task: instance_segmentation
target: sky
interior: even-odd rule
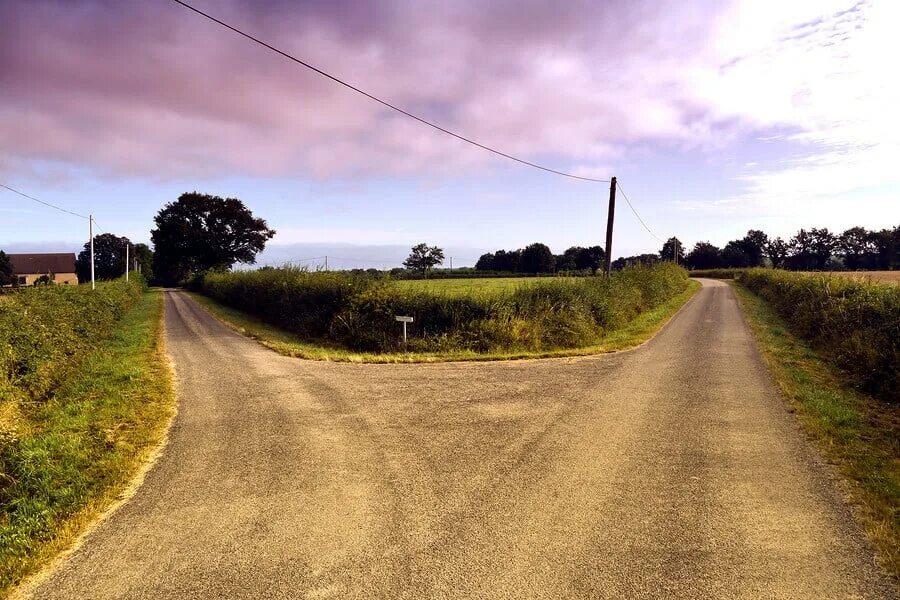
[[[753,228],[788,238],[801,227],[880,228],[900,225],[900,80],[898,76],[900,4],[892,0],[540,1],[190,0],[194,6],[396,105],[477,141],[551,168],[603,180],[615,175],[646,229],[618,196],[613,255],[659,251],[660,240],[675,235],[689,246],[700,239],[721,245]],[[557,176],[504,159],[415,122],[242,38],[169,0],[147,2],[7,0],[0,3],[0,183],[80,214],[94,214],[100,229],[148,243],[155,213],[185,191],[239,198],[278,232],[258,261],[316,264],[327,254],[331,266],[397,266],[413,243],[438,244],[457,266],[472,265],[481,252],[541,241],[560,254],[567,246],[603,244],[609,185]],[[88,237],[87,221],[0,189],[0,248],[9,252],[77,250]]]

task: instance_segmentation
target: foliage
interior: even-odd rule
[[[254,217],[251,211],[238,199],[221,197],[193,192],[182,194],[176,202],[165,205],[155,217],[156,228],[150,231],[155,250],[154,259],[154,274],[162,283],[175,284],[205,270],[228,270],[236,263],[254,263],[256,255],[264,249],[266,242],[275,235],[275,231],[268,228],[265,220]]]
[[[153,252],[147,244],[142,243],[134,244],[133,251],[135,264],[138,266],[135,270],[141,273],[145,280],[149,281],[153,281]]]
[[[108,233],[94,235],[94,275],[97,280],[108,280],[120,277],[125,273],[125,246],[131,242],[127,238]],[[91,271],[90,240],[84,245],[76,260],[76,271],[79,281],[83,283],[91,281]]]
[[[889,401],[900,402],[900,286],[872,283],[825,275],[798,274],[766,269],[752,269],[740,274],[738,281],[772,305],[797,335],[808,341],[853,378],[861,388]]]
[[[425,243],[419,243],[411,248],[411,252],[407,259],[403,263],[406,268],[419,272],[426,276],[430,269],[444,261],[444,254],[442,249],[436,246],[429,246]]]
[[[337,273],[311,273],[303,270],[279,269],[252,272],[208,273],[194,280],[192,287],[219,302],[251,314],[305,338],[321,340],[353,350],[388,352],[399,349],[398,330],[394,315],[411,315],[415,319],[410,328],[410,350],[417,352],[459,350],[483,352],[502,350],[532,351],[583,346],[598,338],[605,331],[618,327],[684,291],[687,285],[686,271],[669,263],[650,268],[625,269],[609,278],[600,277],[548,279],[512,288],[487,289],[464,294],[445,294],[420,286],[400,285],[392,280]]]
[[[721,250],[706,242],[698,242],[686,258],[686,265],[692,270],[719,268],[743,268],[761,266],[807,271],[838,270],[887,270],[900,268],[900,226],[878,231],[869,231],[861,227],[853,227],[837,236],[825,228],[800,229],[788,242],[779,237],[770,238],[762,231],[750,230],[744,238],[731,241]]]
[[[524,272],[533,273],[542,273],[553,272],[555,266],[554,257],[549,247],[542,243],[534,243],[527,246],[522,250],[519,263],[519,269]]]
[[[162,351],[161,294],[141,294],[139,282],[127,285],[120,281],[100,284],[94,293],[83,287],[28,289],[16,295],[15,319],[38,331],[43,323],[70,329],[69,334],[56,339],[50,348],[56,358],[53,364],[28,357],[23,366],[52,367],[52,378],[60,384],[47,388],[37,379],[17,375],[14,389],[5,388],[0,416],[3,436],[0,442],[0,594],[59,552],[119,494],[160,438],[174,405],[169,374]],[[11,350],[18,355],[47,352],[46,344],[33,349],[18,342]],[[4,362],[4,383],[9,384],[9,361]],[[62,310],[69,319],[56,322],[54,315]],[[119,322],[114,319],[134,303]],[[0,322],[7,324],[7,315]]]
[[[659,253],[660,259],[674,261],[679,264],[684,264],[684,260],[685,256],[683,243],[676,237],[670,237],[664,244]]]
[[[527,275],[577,271],[593,274],[600,268],[604,261],[605,253],[600,246],[583,247],[575,246],[566,249],[562,255],[553,255],[549,247],[541,243],[532,243],[525,248],[511,251],[501,250],[484,254],[479,258],[475,266],[475,270],[493,273],[511,273]]]
[[[41,401],[79,364],[77,359],[107,335],[115,323],[140,296],[143,287],[138,277],[131,282],[118,281],[105,283],[92,290],[87,286],[44,286],[21,289],[18,293],[5,298],[0,307],[0,336],[5,342],[0,351],[0,403],[17,400]]]
[[[792,407],[800,422],[818,443],[819,448],[850,482],[851,502],[855,504],[864,526],[879,552],[882,565],[895,576],[900,574],[900,474],[898,462],[898,448],[897,425],[900,421],[900,404],[890,405],[852,389],[840,372],[804,341],[791,333],[785,321],[774,311],[772,306],[742,286],[736,286],[737,295],[756,337],[773,378]]]
[[[739,274],[743,273],[746,269],[736,268],[712,268],[710,269],[701,269],[689,271],[689,276],[694,277],[718,279],[735,279]]]
[[[0,250],[0,286],[13,285],[17,282],[17,280],[13,271],[13,267],[9,256],[4,251]]]
[[[646,253],[646,254],[635,255],[627,257],[620,257],[611,262],[611,268],[615,270],[619,270],[627,268],[637,267],[641,266],[646,267],[652,266],[660,262],[659,254]]]

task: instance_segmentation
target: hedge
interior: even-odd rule
[[[768,302],[786,321],[794,333],[807,340],[847,373],[860,388],[891,402],[900,402],[900,286],[867,282],[824,274],[808,274],[766,269],[750,269],[739,276],[739,282]]]
[[[210,272],[193,280],[190,287],[224,304],[257,316],[265,321],[308,339],[324,341],[354,350],[388,352],[399,350],[397,315],[413,315],[409,351],[454,351],[545,350],[589,345],[606,331],[622,326],[642,312],[654,308],[685,290],[688,282],[686,270],[666,262],[652,267],[627,269],[614,274],[608,279],[601,276],[575,279],[551,279],[510,289],[485,290],[459,296],[400,286],[390,279],[343,273],[321,273],[287,268],[224,273]]]
[[[87,286],[45,286],[21,289],[16,293],[0,296],[0,408],[12,400],[35,402],[46,398],[71,370],[77,368],[79,358],[109,334],[118,319],[140,298],[144,283],[137,276],[129,283],[119,281],[98,283],[96,291]]]

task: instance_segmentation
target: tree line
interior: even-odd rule
[[[605,257],[604,250],[599,246],[584,247],[578,246],[570,247],[561,254],[555,256],[548,246],[542,243],[532,243],[523,248],[514,250],[500,250],[484,254],[479,258],[475,266],[475,270],[516,273],[526,273],[530,274],[581,271],[595,272],[603,265]]]
[[[743,238],[730,241],[721,248],[705,241],[697,242],[689,253],[683,255],[683,248],[678,248],[675,253],[681,262],[691,269],[736,268],[767,266],[791,270],[891,270],[900,268],[900,225],[890,229],[868,230],[862,227],[852,227],[840,234],[832,233],[826,228],[801,229],[792,237],[786,240],[778,237],[771,238],[761,230],[749,230]],[[663,249],[660,256],[673,257],[672,241],[678,238],[671,238]]]

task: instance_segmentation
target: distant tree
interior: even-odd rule
[[[812,253],[815,263],[815,269],[820,270],[826,269],[832,256],[838,248],[838,238],[826,228],[814,228],[809,231],[812,239]]]
[[[790,251],[790,245],[780,237],[777,237],[769,240],[765,247],[765,252],[766,256],[771,262],[773,267],[777,268],[781,268],[785,267],[785,263]]]
[[[604,263],[605,259],[605,252],[603,248],[597,245],[580,249],[575,258],[576,265],[576,269],[581,270],[590,270],[595,273]]]
[[[723,266],[729,268],[744,268],[754,266],[752,257],[745,249],[740,240],[734,240],[727,243],[723,249],[721,254]]]
[[[134,245],[132,249],[133,255],[133,266],[136,263],[145,279],[149,281],[153,279],[153,252],[147,244],[139,243]]]
[[[870,235],[875,248],[875,268],[883,270],[894,269],[900,268],[900,225],[891,229],[883,229],[879,231],[873,231]]]
[[[682,242],[676,237],[672,237],[667,240],[660,251],[659,255],[661,259],[670,261],[674,260],[680,264],[684,263],[684,247]]]
[[[739,246],[749,259],[750,266],[763,266],[766,254],[766,250],[769,240],[767,234],[759,230],[749,230],[744,238],[738,241]]]
[[[560,272],[573,271],[577,269],[576,262],[576,257],[579,251],[584,249],[579,247],[571,247],[560,255],[554,255],[554,259],[555,271]]]
[[[522,250],[519,265],[520,271],[526,273],[549,273],[554,271],[554,256],[549,247],[541,243],[534,243],[527,246]]]
[[[495,253],[494,264],[494,269],[498,271],[511,272],[518,272],[520,269],[521,250],[507,251],[503,250],[499,250]]]
[[[620,270],[626,268],[641,266],[651,266],[660,262],[659,254],[643,254],[626,257],[620,257],[611,262],[611,269]]]
[[[17,281],[10,258],[4,251],[0,251],[0,286],[15,285]]]
[[[423,277],[427,277],[428,272],[435,266],[442,263],[444,259],[444,251],[436,246],[429,246],[425,243],[421,243],[412,247],[410,255],[403,263],[406,268],[422,273]]]
[[[815,268],[815,258],[813,254],[813,236],[806,230],[801,228],[788,242],[789,251],[785,264],[789,269],[798,270],[811,270]]]
[[[722,256],[719,248],[708,242],[697,242],[691,252],[686,255],[685,262],[690,269],[712,269],[722,267]]]
[[[486,253],[481,255],[476,263],[475,268],[477,270],[481,270],[488,271],[495,270],[495,253]]]
[[[238,199],[221,197],[193,192],[182,194],[176,202],[166,204],[155,217],[156,228],[150,232],[155,249],[153,269],[156,276],[163,284],[174,284],[198,272],[211,269],[228,270],[236,263],[254,263],[257,255],[276,232],[268,227],[265,220],[254,217],[251,211]]]
[[[37,287],[38,286],[50,286],[53,282],[51,275],[47,274],[43,274],[34,281],[33,285]]]
[[[843,258],[845,268],[852,270],[871,268],[877,261],[877,247],[870,232],[862,227],[853,227],[845,231],[839,236],[837,253]]]
[[[94,275],[96,280],[103,280],[114,279],[124,275],[125,269],[125,246],[131,242],[127,238],[108,233],[94,236]],[[86,242],[76,260],[76,273],[80,282],[87,282],[91,280],[91,265],[90,242]]]

